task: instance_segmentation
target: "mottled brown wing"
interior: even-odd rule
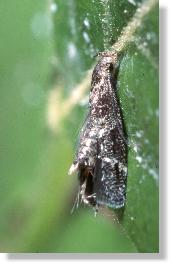
[[[119,208],[124,206],[125,202],[126,190],[127,168],[127,154],[126,145],[123,137],[119,131],[119,127],[111,130],[102,138],[98,140],[99,157],[98,155],[95,168],[94,175],[94,192],[96,195],[96,200],[97,204],[103,205],[107,205],[113,208]]]

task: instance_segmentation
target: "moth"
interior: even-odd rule
[[[93,71],[92,75],[91,88],[89,98],[89,107],[88,114],[80,133],[79,141],[75,159],[69,170],[69,174],[76,172],[78,172],[79,185],[79,195],[84,203],[92,206],[96,209],[102,205],[108,206],[115,209],[125,206],[126,194],[127,166],[127,152],[126,137],[124,129],[120,106],[117,95],[116,82],[115,77],[117,61],[117,54],[114,52],[103,52],[99,54],[100,58]]]

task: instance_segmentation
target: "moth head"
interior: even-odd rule
[[[100,57],[100,59],[98,63],[99,67],[104,70],[108,72],[113,72],[114,64],[118,63],[117,62],[117,54],[116,52],[112,52],[109,51],[105,52],[99,52],[96,56]]]

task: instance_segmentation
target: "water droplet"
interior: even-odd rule
[[[152,168],[151,167],[148,171],[151,176],[156,180],[158,180],[159,177],[157,172]]]
[[[147,32],[146,37],[147,40],[150,40],[151,38],[151,33],[149,32]]]
[[[136,135],[137,138],[141,138],[143,134],[143,131],[139,130],[141,131],[136,131],[135,135]]]
[[[89,43],[90,43],[90,39],[88,33],[84,31],[83,33],[83,37],[86,42]]]
[[[50,5],[50,9],[52,13],[55,13],[58,9],[58,7],[56,3],[54,2],[53,1]]]
[[[140,164],[142,161],[142,157],[137,155],[135,158]]]
[[[135,152],[136,154],[138,150],[138,148],[137,144],[134,144],[133,149]]]
[[[71,42],[71,43],[68,44],[68,55],[70,58],[74,58],[76,56],[77,52],[77,50],[75,44]]]
[[[149,144],[149,140],[146,138],[144,141],[145,144]]]
[[[89,98],[90,97],[86,96],[79,102],[79,105],[83,107],[88,105]]]
[[[128,0],[129,3],[136,6],[136,4],[135,0]]]
[[[156,109],[155,112],[156,117],[159,117],[159,109]]]
[[[89,18],[85,18],[83,22],[86,28],[87,26],[88,30],[90,27],[90,23],[88,19]]]

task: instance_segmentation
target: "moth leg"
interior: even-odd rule
[[[94,179],[92,172],[93,174],[93,170],[89,167],[88,166],[83,168],[82,168],[79,173],[80,189],[80,194],[82,199],[84,203],[89,204],[93,206],[97,205],[96,204],[96,196],[94,192],[94,182],[93,177]]]

